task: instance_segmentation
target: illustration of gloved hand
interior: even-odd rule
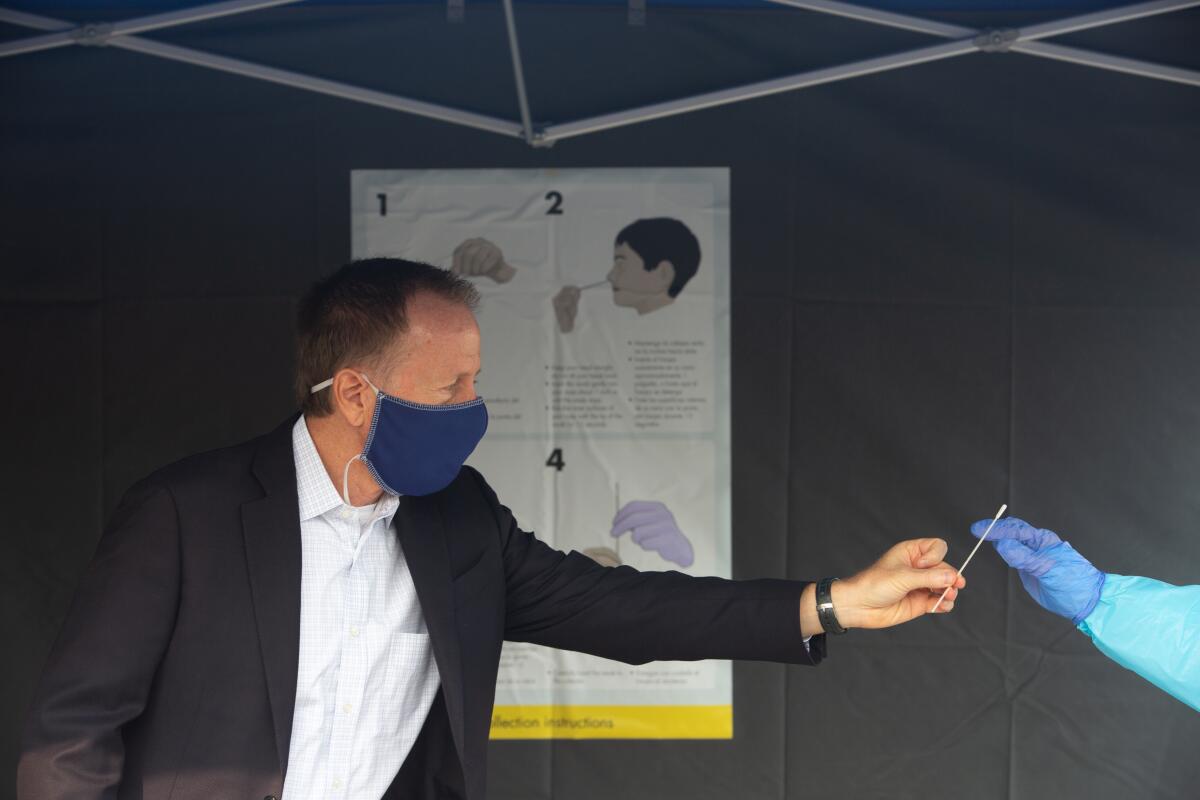
[[[1061,540],[1053,531],[1035,528],[1021,519],[1010,517],[997,522],[988,539],[1008,565],[1018,570],[1025,589],[1041,606],[1078,624],[1092,612],[1099,600],[1106,574],[1097,569],[1068,543]],[[977,539],[984,534],[991,520],[982,520],[971,525],[971,532]]]
[[[626,532],[632,532],[631,539],[645,550],[658,552],[660,556],[666,560],[685,568],[694,563],[694,553],[691,543],[680,530],[672,513],[663,503],[655,501],[631,501],[623,506],[614,517],[611,532],[612,537],[619,537]]]
[[[498,283],[506,283],[512,279],[516,273],[516,269],[505,262],[501,249],[491,241],[481,238],[470,238],[461,243],[453,250],[451,273],[465,277],[487,277]]]

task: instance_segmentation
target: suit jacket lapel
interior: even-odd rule
[[[295,701],[299,651],[301,574],[302,557],[297,489],[291,433],[295,417],[263,439],[251,468],[265,490],[265,496],[241,506],[247,562],[281,773],[286,774]]]
[[[464,759],[463,736],[464,727],[461,655],[455,620],[451,571],[442,517],[432,499],[414,497],[402,497],[393,521],[419,598],[438,667],[453,735],[460,759]]]

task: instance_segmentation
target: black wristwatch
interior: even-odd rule
[[[831,597],[831,585],[838,578],[825,578],[818,582],[816,592],[816,600],[818,617],[824,631],[828,634],[839,635],[844,634],[848,631],[839,624]]]

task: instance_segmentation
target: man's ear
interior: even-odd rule
[[[347,368],[337,372],[329,389],[335,413],[340,415],[349,424],[354,427],[369,425],[373,416],[376,399],[374,391],[357,371]]]
[[[675,278],[675,269],[672,263],[668,260],[664,260],[660,261],[652,273],[660,283],[662,292],[666,293],[674,282]]]

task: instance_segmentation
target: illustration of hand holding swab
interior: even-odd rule
[[[579,287],[573,286],[565,286],[553,297],[552,303],[560,331],[564,333],[569,333],[573,331],[582,292],[609,285],[609,280],[605,280]]]

